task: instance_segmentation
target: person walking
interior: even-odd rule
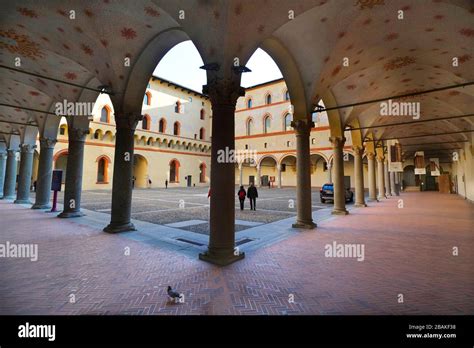
[[[249,197],[251,210],[256,210],[256,198],[258,198],[258,193],[257,189],[254,185],[254,183],[251,183],[247,191],[247,197]]]
[[[244,204],[246,196],[246,192],[244,188],[244,186],[240,186],[240,188],[237,194],[237,195],[239,199],[240,205],[240,209],[243,210],[244,210]]]
[[[165,189],[167,189],[168,185],[168,180],[165,180]]]

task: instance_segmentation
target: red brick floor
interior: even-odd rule
[[[0,314],[474,314],[474,207],[458,196],[426,192],[408,193],[372,204],[367,208],[353,209],[349,215],[321,222],[316,230],[302,232],[295,236],[247,254],[244,260],[224,268],[219,268],[182,254],[178,251],[165,250],[117,235],[110,235],[78,224],[72,220],[57,219],[50,215],[6,202],[0,201],[0,243],[38,243],[39,260],[34,262],[24,259],[0,259]],[[324,246],[333,242],[365,244],[365,261],[359,262],[350,258],[325,258]],[[185,294],[185,303],[173,304],[167,301],[166,288],[169,284]],[[397,198],[404,200],[404,209],[397,208]],[[459,256],[452,256],[453,245],[459,247]],[[76,294],[76,303],[69,303],[70,294]],[[398,303],[398,294],[403,294],[405,303]],[[288,303],[289,295],[294,295],[295,303]],[[130,247],[130,256],[123,255],[126,247]]]

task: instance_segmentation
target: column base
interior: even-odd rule
[[[378,196],[377,199],[377,201],[379,201],[386,198],[385,196]]]
[[[0,199],[9,200],[13,200],[17,197],[15,196],[4,196]]]
[[[293,225],[292,223],[292,228],[309,229],[313,229],[317,227],[317,224],[312,221],[313,220],[309,220],[307,221],[296,221]]]
[[[367,204],[363,203],[356,203],[355,202],[354,207],[367,207]]]
[[[396,192],[391,192],[391,196],[396,196],[397,195]]]
[[[133,223],[130,222],[126,223],[112,223],[112,222],[102,230],[105,232],[110,233],[119,233],[124,232],[135,231],[137,230]]]
[[[14,204],[32,204],[32,202],[28,199],[16,199],[14,202]]]
[[[210,249],[208,251],[199,254],[199,259],[219,266],[226,266],[242,259],[246,257],[244,252],[234,253],[234,250],[222,252],[223,251],[214,251]]]
[[[47,204],[36,204],[36,203],[30,208],[33,209],[51,209],[51,205]]]
[[[81,217],[85,215],[85,214],[80,211],[64,211],[57,215],[58,218],[68,218]]]
[[[376,198],[368,198],[368,202],[378,202],[378,199]]]
[[[333,215],[348,215],[349,213],[346,209],[342,210],[343,209],[335,209],[330,213]]]

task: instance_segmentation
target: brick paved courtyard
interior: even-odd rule
[[[209,203],[207,187],[191,187],[187,188],[153,189],[135,189],[133,193],[132,218],[138,220],[145,221],[156,224],[172,224],[176,227],[189,231],[209,235]],[[249,211],[249,201],[245,200],[245,210],[241,212],[237,195],[235,196],[236,218],[236,230],[241,231],[258,224],[272,222],[291,217],[296,216],[296,194],[294,188],[273,189],[259,188],[260,197],[257,201],[258,211]],[[111,208],[111,191],[105,190],[92,190],[83,192],[81,206],[86,209],[110,214]],[[331,206],[331,204],[320,203],[319,190],[314,188],[312,193],[313,211]],[[63,195],[59,195],[58,201],[62,203]],[[179,227],[174,225],[181,222]],[[34,193],[31,200],[34,201]]]
[[[246,250],[246,243],[241,248],[247,253],[244,260],[222,269],[196,259],[199,246],[179,247],[170,242],[144,237],[147,232],[135,232],[113,235],[102,232],[100,228],[107,224],[109,216],[104,212],[88,213],[89,219],[58,219],[53,215],[0,200],[0,243],[38,243],[39,261],[15,258],[0,258],[0,314],[339,314],[474,314],[474,207],[459,196],[428,192],[403,194],[363,208],[351,209],[349,216],[321,218],[315,231],[295,231],[290,228],[294,213],[280,220],[249,227],[236,235],[251,234],[253,230],[282,232],[279,239]],[[353,258],[325,258],[325,246],[334,242],[364,244],[365,260],[360,262]],[[184,294],[184,303],[170,303],[165,295],[168,284]],[[160,227],[144,221],[143,228],[152,231]],[[313,215],[316,219],[329,209],[316,209]],[[404,209],[397,208],[398,198],[403,198]],[[459,256],[452,256],[453,246],[459,247]],[[92,203],[85,192],[84,207]],[[253,221],[258,219],[238,216],[238,219]],[[190,214],[184,221],[201,217]],[[403,294],[404,303],[398,303],[399,294]],[[196,196],[196,204],[207,198]],[[156,210],[168,202],[157,202]],[[75,303],[71,303],[71,294],[75,295]],[[294,296],[294,304],[287,301]],[[156,193],[157,197],[169,197]]]

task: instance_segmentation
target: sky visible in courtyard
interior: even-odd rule
[[[194,44],[190,41],[186,41],[177,45],[166,54],[160,62],[154,72],[154,75],[165,79],[199,92],[202,92],[202,85],[206,84],[206,75],[205,71],[198,68],[204,64]],[[274,60],[264,51],[258,48],[246,65],[252,72],[243,74],[241,84],[244,88],[283,77]]]

